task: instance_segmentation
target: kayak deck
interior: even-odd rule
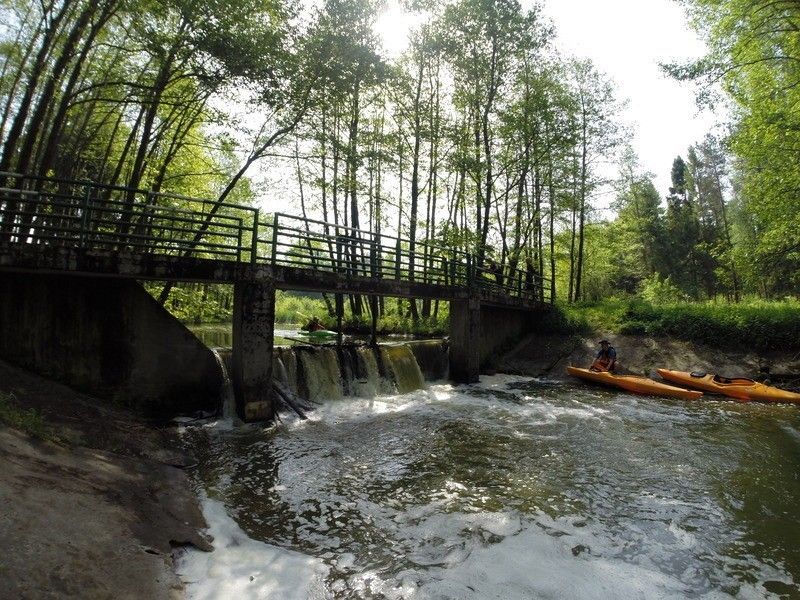
[[[639,394],[664,396],[689,400],[695,400],[704,395],[699,391],[686,389],[658,382],[643,376],[625,375],[618,375],[608,372],[598,372],[583,368],[575,367],[567,367],[567,373],[584,380],[616,387]]]
[[[800,394],[791,392],[757,382],[751,379],[739,377],[735,378],[726,378],[710,374],[693,374],[688,372],[676,371],[665,369],[657,369],[658,373],[665,380],[712,393],[724,395],[739,401],[777,402],[790,403],[800,403]]]

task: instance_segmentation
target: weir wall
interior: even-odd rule
[[[481,303],[476,297],[463,300],[450,301],[450,378],[458,383],[478,383],[480,372],[492,369],[499,354],[508,349],[521,339],[535,331],[547,309],[532,310],[510,307],[497,307]]]
[[[500,308],[484,305],[480,311],[480,336],[478,341],[479,363],[482,370],[493,368],[496,360],[502,352],[507,350],[524,337],[536,331],[538,325],[544,312],[509,308]]]
[[[211,351],[165,309],[135,280],[90,277],[9,273],[0,273],[0,356],[7,361],[90,394],[127,406],[148,417],[167,417],[180,413],[216,409],[222,380],[220,370]]]

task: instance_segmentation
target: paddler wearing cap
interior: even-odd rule
[[[616,364],[617,352],[610,344],[608,340],[604,339],[599,342],[601,348],[598,352],[594,361],[590,367],[590,370],[595,371],[614,371]]]

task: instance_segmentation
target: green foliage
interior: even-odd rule
[[[278,290],[276,294],[275,323],[287,323],[294,324],[307,322],[312,316],[318,316],[325,324],[329,319],[328,310],[324,301],[321,297],[295,294]]]
[[[537,326],[537,331],[544,334],[588,334],[594,329],[590,323],[590,318],[585,307],[574,304],[556,304],[543,317]]]
[[[677,286],[672,283],[670,275],[664,278],[658,273],[654,273],[653,275],[643,280],[640,285],[639,294],[645,301],[655,304],[664,304],[677,302],[687,299],[685,294]]]
[[[718,249],[716,257],[730,273],[734,287],[738,282],[736,268],[749,289],[770,297],[796,292],[800,287],[800,205],[797,201],[797,193],[800,188],[800,168],[795,151],[800,145],[800,72],[797,68],[800,52],[796,33],[800,27],[800,6],[791,2],[769,2],[746,0],[686,0],[697,28],[706,35],[710,55],[691,65],[671,65],[666,68],[678,79],[701,81],[703,90],[715,89],[719,82],[734,104],[733,119],[727,144],[736,158],[733,179],[733,190],[738,214],[733,215],[731,234]]]
[[[184,322],[197,325],[202,324],[224,323],[232,321],[233,295],[232,287],[223,285],[181,284],[174,287],[165,306],[175,317]],[[321,295],[278,290],[276,294],[275,324],[304,324],[316,315],[328,329],[336,329],[336,319],[333,313],[333,300],[330,308]],[[436,316],[421,317],[415,322],[408,310],[400,313],[392,303],[387,302],[386,311],[378,320],[378,333],[384,334],[445,335],[449,329],[449,303],[441,302]],[[353,316],[349,303],[345,302],[343,328],[345,332],[369,334],[371,330],[371,320],[369,315]],[[145,288],[156,298],[160,292],[162,284],[146,283]]]
[[[644,334],[656,336],[668,336],[689,341],[704,343],[716,347],[750,349],[761,351],[800,351],[800,303],[793,301],[776,302],[754,301],[735,304],[725,302],[719,303],[688,303],[656,305],[643,301],[631,301],[623,313],[618,331],[627,334]]]
[[[564,314],[567,322],[575,324],[576,329],[572,332],[586,334],[595,331],[606,331],[615,332],[619,330],[622,324],[622,317],[629,302],[615,299],[609,299],[600,301],[575,303],[561,305],[560,309]]]
[[[440,336],[447,335],[449,328],[449,321],[447,316],[438,315],[437,317],[419,318],[416,323],[408,316],[393,314],[386,314],[379,318],[377,326],[377,334],[382,335],[399,334],[429,336]],[[346,333],[367,335],[371,333],[371,322],[368,317],[354,317],[350,315],[348,319],[343,322],[343,329]]]
[[[41,414],[34,409],[24,409],[20,407],[14,394],[8,393],[0,392],[0,422],[4,423],[9,426],[20,430],[38,439],[47,439],[51,437],[50,431],[45,423]]]
[[[771,301],[751,299],[737,303],[725,302],[689,302],[655,303],[639,298],[625,300],[608,300],[565,305],[560,308],[570,322],[583,325],[580,329],[564,330],[564,333],[586,333],[596,331],[632,335],[647,335],[657,337],[667,337],[729,349],[794,352],[800,350],[800,302],[795,300]]]
[[[165,308],[174,316],[183,322],[197,324],[226,322],[231,320],[233,304],[233,291],[232,286],[211,284],[181,283],[174,286],[166,303]],[[157,299],[163,287],[163,282],[144,282],[144,288]]]

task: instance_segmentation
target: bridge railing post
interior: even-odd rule
[[[80,228],[79,235],[79,248],[85,248],[89,231],[90,218],[89,217],[92,183],[91,181],[87,180],[84,184],[85,188],[85,192],[82,199]]]
[[[472,255],[467,253],[466,258],[466,283],[467,287],[471,289],[473,286],[474,281],[474,277],[472,265]]]
[[[342,272],[342,240],[337,226],[336,233],[336,261],[335,272]]]
[[[237,222],[237,235],[236,258],[237,263],[241,262],[242,245],[243,223],[243,219],[239,218]]]
[[[378,278],[378,255],[380,251],[380,241],[376,233],[371,241],[370,248],[370,270],[372,278]]]
[[[277,262],[278,245],[279,229],[279,213],[275,213],[273,219],[272,245],[271,252],[271,262],[274,266]]]
[[[250,259],[251,265],[255,266],[257,259],[258,240],[259,226],[259,221],[260,209],[255,209],[253,220],[252,237],[251,242]]]

